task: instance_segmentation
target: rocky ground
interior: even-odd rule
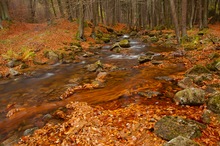
[[[103,145],[180,145],[220,145],[220,89],[220,47],[218,42],[220,34],[217,26],[210,26],[211,29],[200,31],[196,30],[188,31],[189,37],[182,40],[182,45],[176,45],[175,38],[173,32],[165,30],[143,31],[138,32],[134,31],[130,32],[130,36],[141,38],[142,41],[152,46],[173,47],[178,49],[170,54],[163,54],[171,63],[183,63],[188,70],[172,77],[177,83],[179,91],[168,91],[164,95],[170,98],[174,104],[153,105],[137,104],[130,104],[124,107],[114,108],[110,108],[112,105],[117,104],[117,100],[106,104],[106,103],[94,106],[83,102],[74,102],[67,104],[65,108],[57,109],[52,116],[58,120],[48,122],[43,128],[31,130],[21,138],[17,145]],[[85,54],[90,49],[100,47],[102,43],[107,42],[111,39],[122,34],[124,26],[121,25],[116,28],[111,28],[104,26],[100,26],[99,39],[95,40],[89,37],[91,30],[88,25],[86,34],[87,38],[87,42],[80,42],[75,39],[71,40],[75,34],[73,30],[76,26],[68,22],[63,23],[62,27],[59,22],[53,26],[43,26],[39,25],[29,26],[29,24],[24,24],[20,26],[21,30],[13,30],[8,25],[8,29],[1,31],[1,60],[2,69],[0,70],[2,78],[12,78],[18,74],[26,74],[30,68],[53,64],[58,62],[67,63],[75,62],[79,59],[81,54]],[[154,54],[148,52],[139,58],[139,65],[133,68],[143,68],[158,64],[162,69],[167,63],[156,62],[153,58]],[[112,46],[111,50],[120,53],[122,47],[128,47],[129,42],[126,41],[117,43]],[[22,50],[19,55],[14,53],[27,46],[31,48]],[[28,69],[22,69],[23,64],[28,65]],[[98,69],[99,62],[92,66]],[[69,96],[64,94],[66,99]],[[87,69],[95,69],[90,67]],[[23,38],[18,38],[19,35]]]

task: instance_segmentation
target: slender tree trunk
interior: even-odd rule
[[[68,18],[69,21],[73,21],[73,17],[72,10],[70,9],[72,9],[70,0],[66,0],[66,9],[68,17]]]
[[[49,5],[48,0],[44,0],[45,10],[45,16],[47,20],[47,23],[50,24],[51,24],[51,17]]]
[[[79,0],[79,19],[78,17],[79,23],[79,30],[78,28],[79,36],[78,35],[79,39],[83,41],[85,39],[84,36],[84,0]]]
[[[169,0],[172,14],[174,24],[175,28],[176,37],[177,39],[177,43],[180,43],[180,32],[179,34],[180,30],[179,32],[179,26],[176,12],[174,0]]]
[[[54,5],[54,1],[52,0],[51,1],[51,3],[53,11],[55,17],[57,17],[56,10]]]
[[[187,36],[186,24],[187,12],[187,0],[182,0],[182,37]]]
[[[198,0],[199,12],[199,29],[202,30],[203,28],[202,14],[202,0]]]
[[[64,18],[65,16],[62,3],[61,4],[61,0],[57,0],[58,5],[61,16],[61,18]]]
[[[36,8],[36,0],[30,0],[30,10],[31,16],[30,20],[33,24],[35,22]]]
[[[203,25],[206,29],[208,26],[208,0],[204,0],[204,7],[203,11],[204,9],[203,13],[204,11],[203,18]]]
[[[193,26],[193,22],[195,11],[195,0],[191,0],[191,11],[189,25],[189,26],[191,30]]]
[[[0,13],[2,20],[11,20],[8,10],[8,6],[7,5],[6,0],[1,0],[0,2],[1,8],[0,6],[1,10],[1,15]]]

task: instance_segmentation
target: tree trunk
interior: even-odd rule
[[[182,37],[187,36],[186,24],[187,12],[187,0],[182,0]]]
[[[189,25],[189,26],[191,30],[193,26],[193,22],[195,11],[195,0],[191,0],[191,11]]]
[[[57,0],[58,5],[61,16],[61,18],[64,18],[65,16],[62,3],[61,4],[61,0]]]
[[[35,22],[36,8],[36,0],[30,0],[30,8],[31,16],[30,20],[33,24]]]
[[[57,17],[56,10],[54,5],[54,1],[52,0],[51,1],[51,3],[53,11],[55,17]]]
[[[1,0],[0,3],[1,12],[0,15],[2,20],[11,20],[8,10],[8,6],[7,5],[6,0]]]
[[[203,11],[204,9],[203,13],[204,11],[203,18],[203,25],[206,29],[208,26],[208,0],[204,0],[204,7]]]
[[[202,0],[198,0],[199,12],[199,29],[202,30],[203,28],[202,14]]]
[[[51,24],[51,17],[49,5],[48,0],[44,0],[45,10],[45,17],[47,21],[48,24]]]
[[[171,10],[172,15],[175,28],[175,31],[178,45],[180,43],[180,39],[179,26],[176,12],[174,0],[169,0],[170,4]]]
[[[79,0],[79,19],[78,17],[79,23],[79,29],[78,30],[79,34],[78,39],[83,41],[85,39],[84,36],[84,0]]]

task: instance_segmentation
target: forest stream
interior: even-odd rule
[[[137,39],[129,39],[131,46],[127,48],[125,53],[118,53],[109,50],[113,43],[107,44],[96,52],[94,52],[96,55],[92,57],[84,57],[79,63],[69,64],[56,64],[51,66],[45,70],[36,70],[31,77],[24,76],[20,76],[5,82],[0,82],[0,142],[1,142],[11,137],[17,138],[23,135],[23,132],[27,129],[35,127],[41,127],[45,124],[44,119],[53,111],[58,108],[63,106],[72,101],[81,101],[86,102],[92,105],[100,105],[107,109],[112,109],[125,106],[131,103],[140,103],[152,105],[174,104],[171,99],[163,96],[165,89],[169,87],[171,88],[175,88],[175,81],[170,76],[185,70],[184,65],[180,63],[178,64],[171,64],[164,68],[160,68],[159,65],[154,65],[150,67],[135,68],[136,65],[139,65],[138,58],[140,55],[149,51],[155,53],[155,60],[162,63],[165,58],[159,53],[164,52],[176,51],[171,48],[150,47]],[[117,68],[105,72],[107,73],[104,84],[101,88],[80,90],[74,93],[66,99],[62,100],[59,97],[69,88],[80,84],[91,83],[96,77],[98,72],[90,72],[84,67],[97,61],[99,61],[104,64],[110,64],[116,66]],[[143,91],[149,91],[148,93],[152,95],[152,98],[143,98],[140,93]],[[15,112],[11,117],[6,117],[7,113],[14,108]]]

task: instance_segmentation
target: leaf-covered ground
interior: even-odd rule
[[[52,115],[61,121],[59,122],[49,122],[42,128],[37,130],[31,135],[21,137],[20,142],[16,145],[101,145],[150,145],[162,145],[165,141],[160,138],[153,133],[154,124],[162,117],[166,115],[180,116],[185,118],[189,118],[201,122],[202,120],[202,114],[207,108],[205,104],[201,106],[179,106],[174,104],[153,105],[135,104],[131,104],[125,107],[115,108],[110,108],[117,104],[117,100],[108,103],[104,103],[98,106],[92,106],[82,102],[76,102],[70,103],[62,110],[58,110]],[[37,57],[42,60],[46,60],[44,53],[45,50],[56,50],[65,46],[66,43],[70,43],[76,41],[77,25],[64,20],[60,20],[50,26],[43,24],[32,24],[20,23],[10,24],[4,23],[6,29],[0,31],[0,54],[6,54],[8,50],[12,50],[15,52],[19,52],[23,47],[27,47],[35,52]],[[219,24],[216,25],[210,25],[210,28],[203,37],[201,43],[200,40],[195,40],[195,44],[199,44],[197,49],[187,51],[185,56],[174,58],[175,54],[169,58],[173,62],[182,62],[188,70],[196,64],[207,65],[213,61],[213,55],[219,55],[218,42],[213,43],[210,39],[214,35],[217,40],[220,36]],[[202,136],[194,140],[203,145],[218,145],[220,140],[220,129],[219,122],[216,115],[214,113],[211,117],[211,122],[208,124],[206,129],[202,131]],[[96,45],[95,40],[89,37],[91,33],[91,28],[87,27],[86,30],[86,34],[87,42],[81,42],[82,49],[88,49],[91,45]],[[210,84],[220,85],[219,74],[213,74],[213,80],[204,81],[199,88],[205,89]],[[0,65],[1,63],[0,73],[4,75],[8,72],[8,67],[5,66],[7,62],[1,55],[0,58]],[[184,72],[181,72],[178,76],[172,77],[177,80],[181,80],[184,76]],[[198,32],[198,29],[187,31],[192,36]],[[153,65],[150,63],[146,63],[135,67],[147,67]],[[33,68],[38,67],[30,60],[26,62]],[[123,29],[124,25],[119,25],[114,29],[119,30]],[[100,31],[107,32],[103,27],[100,27]],[[184,49],[181,46],[179,50]],[[15,68],[19,70],[19,66]],[[168,96],[173,96],[173,94]]]

